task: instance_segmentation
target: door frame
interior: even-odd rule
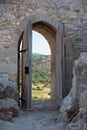
[[[60,108],[62,101],[64,97],[64,93],[65,83],[65,52],[64,37],[64,23],[60,23],[59,22],[58,27],[56,34],[56,41],[55,46],[56,50],[55,57],[56,55],[56,59],[55,63],[56,61],[56,67],[55,65],[56,69],[55,67],[56,73],[55,71],[56,79],[56,85],[57,99],[57,103]]]
[[[65,46],[64,48],[64,24],[62,23],[58,23],[58,28],[56,34],[56,39],[55,48],[56,50],[55,57],[56,55],[55,59],[56,57],[55,64],[56,64],[55,67],[56,83],[56,88],[57,98],[57,102],[58,106],[60,106],[63,98],[63,92],[64,94],[63,90],[65,86],[65,62],[63,61],[65,61],[64,57],[65,59],[64,52],[65,54],[64,50]],[[27,44],[27,45],[28,49],[27,51],[29,56],[31,57],[29,58],[28,56],[28,61],[27,66],[29,70],[28,74],[26,74],[27,76],[26,82],[27,86],[26,88],[25,81],[22,82],[22,86],[25,92],[23,92],[22,93],[21,101],[23,102],[22,107],[26,108],[24,109],[29,109],[31,108],[32,92],[31,93],[32,89],[32,71],[31,73],[32,69],[32,49],[29,48],[32,48],[32,24],[31,19],[28,23],[27,27],[26,28],[22,34],[19,40],[19,44],[18,47],[19,49],[20,42],[23,37],[23,43],[24,47],[26,42]],[[22,59],[23,64],[22,65],[22,69],[23,67],[24,69],[22,74],[22,78],[23,78],[23,74],[25,71],[25,67],[24,67],[23,66],[25,66],[25,65],[23,61],[23,58]],[[19,74],[19,69],[20,65],[19,67],[19,61],[18,64],[18,76]],[[25,52],[24,50],[27,48],[23,48],[23,50],[23,54]],[[18,77],[18,87],[19,85],[19,75]],[[18,60],[19,58],[19,51],[18,53]],[[19,88],[19,93],[20,91],[20,86]],[[27,42],[26,40],[27,37]],[[31,47],[28,46],[30,45]],[[23,80],[25,80],[24,78]],[[29,86],[28,84],[29,82]],[[22,94],[24,93],[24,95]]]

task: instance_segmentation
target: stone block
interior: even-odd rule
[[[15,64],[10,64],[12,65],[8,64],[6,65],[2,64],[1,66],[0,64],[0,72],[2,73],[6,73],[13,74],[17,73],[17,65]]]
[[[82,108],[87,111],[87,90],[85,91],[80,94],[80,108]],[[87,89],[87,85],[86,88]]]
[[[87,4],[87,0],[81,0],[82,5],[83,4]]]
[[[18,88],[16,84],[9,80],[7,76],[5,75],[4,77],[0,78],[0,99],[5,98],[11,98],[16,100],[16,101],[20,100],[18,98]]]
[[[6,112],[11,112],[12,113],[12,117],[14,117],[18,116],[19,110],[18,104],[17,103],[14,99],[6,98],[4,99],[0,99],[0,113],[4,113],[3,114]],[[5,116],[5,118],[6,118],[6,117]]]
[[[77,19],[77,13],[73,11],[63,10],[64,9],[59,9],[59,13],[61,16],[61,17],[69,19]]]

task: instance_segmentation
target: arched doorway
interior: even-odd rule
[[[32,81],[31,83],[32,75],[32,62],[31,64],[32,56],[32,29],[42,34],[47,40],[51,49],[51,99],[56,101],[59,107],[60,106],[63,96],[63,91],[62,93],[63,87],[64,81],[63,81],[65,77],[64,74],[64,51],[63,34],[63,24],[59,24],[58,29],[57,31],[54,27],[47,23],[42,21],[38,22],[32,24],[30,20],[28,24],[28,25],[24,31],[24,33],[21,37],[21,40],[18,41],[23,41],[22,46],[22,51],[21,49],[22,55],[22,74],[22,93],[21,97],[22,99],[22,107],[26,108],[30,108],[31,106],[31,97]],[[17,79],[20,80],[20,78]],[[20,64],[19,61],[18,63]],[[20,70],[19,68],[18,71]]]
[[[55,29],[52,29],[49,24],[42,22],[36,22],[38,23],[34,23],[33,26],[33,30],[34,30],[38,32],[43,35],[48,42],[49,45],[51,50],[51,98],[52,100],[56,100],[56,87],[55,82],[56,84],[55,78],[56,80],[55,75],[55,45],[56,33]]]
[[[51,86],[50,88],[51,84],[51,54],[50,47],[47,40],[39,33],[35,31],[32,31],[32,100],[39,101],[37,102],[41,101],[45,102],[46,101],[50,101],[51,99]]]

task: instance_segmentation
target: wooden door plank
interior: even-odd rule
[[[32,23],[33,22],[29,21],[28,26],[28,56],[27,65],[29,68],[29,73],[26,78],[27,78],[26,82],[27,86],[27,107],[30,108],[31,108],[32,92]]]
[[[23,74],[22,79],[23,83],[22,87],[23,85],[22,92],[22,108],[28,109],[31,108],[31,103],[32,89],[32,72],[31,74],[32,70],[32,24],[30,20],[24,32],[23,43],[23,47],[22,49],[27,51],[23,51],[22,54],[22,69],[23,67],[22,72],[22,76]],[[27,68],[27,73],[26,71]]]
[[[64,26],[61,22],[58,26],[57,32],[56,35],[56,47],[55,45],[56,51],[56,82],[57,96],[57,102],[58,106],[60,106],[62,102],[63,95],[62,91],[63,93],[63,83],[64,73],[63,75],[64,71],[64,67],[63,69],[64,65],[64,49],[63,36],[64,38],[63,32]]]

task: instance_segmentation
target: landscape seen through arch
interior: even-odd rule
[[[50,79],[51,75],[50,77],[51,73],[51,55],[50,48],[47,41],[46,40],[42,35],[34,31],[33,30],[32,47],[32,99],[37,100],[50,100],[51,96],[51,77]]]

